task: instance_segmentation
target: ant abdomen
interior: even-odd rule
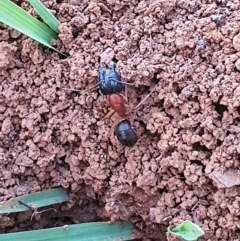
[[[115,130],[115,134],[119,142],[124,146],[129,147],[133,147],[136,143],[138,139],[137,135],[131,125],[130,121],[128,120],[124,120],[120,122],[119,122],[116,127]]]

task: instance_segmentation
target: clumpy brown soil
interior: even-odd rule
[[[6,216],[0,216],[1,232],[6,232],[50,227],[73,223],[103,220],[129,220],[144,234],[145,240],[177,240],[164,232],[167,226],[176,225],[186,219],[191,220],[201,226],[205,232],[205,237],[201,240],[215,241],[222,240],[235,241],[240,240],[240,142],[240,5],[239,0],[151,0],[147,1],[131,0],[80,1],[76,0],[45,0],[44,2],[61,22],[59,39],[53,43],[61,51],[67,54],[66,58],[40,45],[1,24],[0,29],[0,171],[0,201],[21,195],[60,186],[68,188],[71,199],[69,203],[56,207],[59,212],[48,211],[30,221],[31,213]],[[130,107],[134,106],[149,93],[152,88],[158,83],[156,90],[133,115],[135,128],[141,138],[133,148],[124,148],[112,134],[109,150],[109,162],[106,161],[106,144],[109,132],[115,118],[103,119],[110,109],[102,104],[103,98],[97,89],[87,92],[79,92],[66,91],[61,88],[86,89],[97,83],[100,57],[105,62],[113,59],[123,80],[134,83],[134,87],[128,87],[128,101]],[[23,7],[32,12],[25,1],[15,1]]]

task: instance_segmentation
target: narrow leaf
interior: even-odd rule
[[[56,189],[52,189],[44,191],[26,195],[17,197],[0,203],[0,214],[7,213],[20,212],[29,210],[29,208],[25,205],[36,208],[44,207],[50,205],[63,202],[68,201],[69,197],[68,198],[67,190],[63,188],[54,188]]]
[[[59,33],[58,26],[59,28],[60,23],[50,11],[44,6],[40,0],[28,0],[29,2],[35,10],[40,16],[47,25],[53,30],[57,33]]]
[[[106,222],[92,222],[94,223],[89,223],[70,225],[66,225],[62,227],[45,229],[40,230],[20,232],[7,234],[0,234],[0,241],[11,241],[15,240],[20,241],[114,241],[121,240],[121,241],[134,239],[132,233],[133,229],[133,225],[128,222],[118,222],[110,224]]]
[[[9,26],[26,35],[31,38],[56,51],[60,53],[59,51],[50,45],[50,41],[53,39],[57,39],[57,33],[56,33],[45,25],[36,19],[27,12],[9,0],[0,0],[0,22],[1,22]]]

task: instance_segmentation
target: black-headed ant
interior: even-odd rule
[[[103,64],[100,64],[99,71],[99,84],[100,90],[104,95],[108,95],[107,97],[108,103],[113,110],[119,115],[119,117],[124,119],[117,124],[114,132],[118,140],[121,144],[125,146],[130,147],[134,146],[138,139],[137,135],[133,129],[131,125],[129,120],[126,120],[126,113],[127,111],[124,102],[124,98],[122,94],[118,94],[122,91],[123,87],[123,83],[126,84],[130,84],[128,83],[122,82],[120,77],[119,75],[115,70],[115,64],[112,60],[109,65],[109,69],[103,70],[102,65]],[[113,131],[111,127],[110,136],[112,132]]]
[[[131,147],[135,145],[138,139],[138,137],[136,133],[132,127],[131,122],[127,118],[127,111],[124,102],[124,97],[120,93],[123,89],[123,84],[132,85],[134,84],[121,81],[121,77],[120,76],[115,69],[115,63],[112,61],[110,61],[108,68],[104,69],[103,68],[102,64],[100,64],[99,69],[99,79],[97,84],[90,88],[84,91],[88,91],[98,86],[100,90],[103,95],[107,95],[107,99],[108,103],[113,110],[117,113],[122,120],[114,127],[113,125],[110,132],[110,136],[112,134],[113,130],[118,140],[122,145],[127,147]],[[132,109],[135,110],[150,96],[155,89],[157,84],[152,90],[137,106]],[[82,91],[80,90],[68,89],[62,88],[66,90],[77,91]],[[107,152],[108,150],[109,141],[108,139]]]

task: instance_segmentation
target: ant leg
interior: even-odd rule
[[[111,117],[114,113],[116,111],[114,109],[110,109],[108,113],[103,117],[103,119],[107,119]],[[108,97],[107,97],[105,96],[102,97],[105,98],[106,97],[106,100],[103,102],[102,106],[103,108],[105,103],[109,108],[110,105]]]
[[[128,104],[128,99],[127,90],[127,86],[126,85],[124,91],[124,95],[122,94],[121,94],[124,99],[124,100],[126,104],[125,105],[126,111],[127,109],[126,116],[130,114],[128,113],[130,113],[132,108],[130,108],[130,106]]]
[[[115,110],[111,109],[103,118],[104,119],[108,119],[109,118],[114,114]]]
[[[125,93],[124,98],[126,102],[127,103],[128,103],[127,90],[127,85],[126,84],[124,90],[125,88]]]
[[[109,134],[109,138],[111,138],[111,136],[113,133],[116,126],[119,121],[120,118],[117,117],[114,121],[111,127]]]
[[[112,125],[108,136],[106,150],[106,160],[108,163],[109,157],[108,152],[109,154],[109,148],[110,140],[115,128],[117,123],[119,120],[119,118],[116,118],[116,119]]]
[[[158,84],[157,83],[147,96],[144,97],[143,100],[140,101],[139,104],[136,104],[138,105],[133,108],[135,111],[146,99],[150,97],[150,96],[154,91],[156,88]]]
[[[134,126],[133,128],[134,122],[134,118],[131,114],[130,116],[128,116],[129,121],[130,121],[131,126],[134,130],[138,138],[139,140],[140,138],[140,136],[138,132],[136,132]]]
[[[128,89],[127,91],[127,85],[129,85],[133,86],[134,84],[133,83],[123,82],[121,82],[125,84],[124,89],[124,96],[122,95],[126,103],[128,103],[128,98],[127,93]],[[126,68],[124,68],[124,73],[125,71],[124,75],[125,73],[125,79],[126,77]]]
[[[108,107],[108,102],[106,98],[105,100],[106,96],[104,95],[100,92],[100,93],[102,97],[101,106],[103,109],[106,104]]]
[[[134,119],[132,115],[131,115],[128,117],[131,125],[132,127],[134,123]]]

